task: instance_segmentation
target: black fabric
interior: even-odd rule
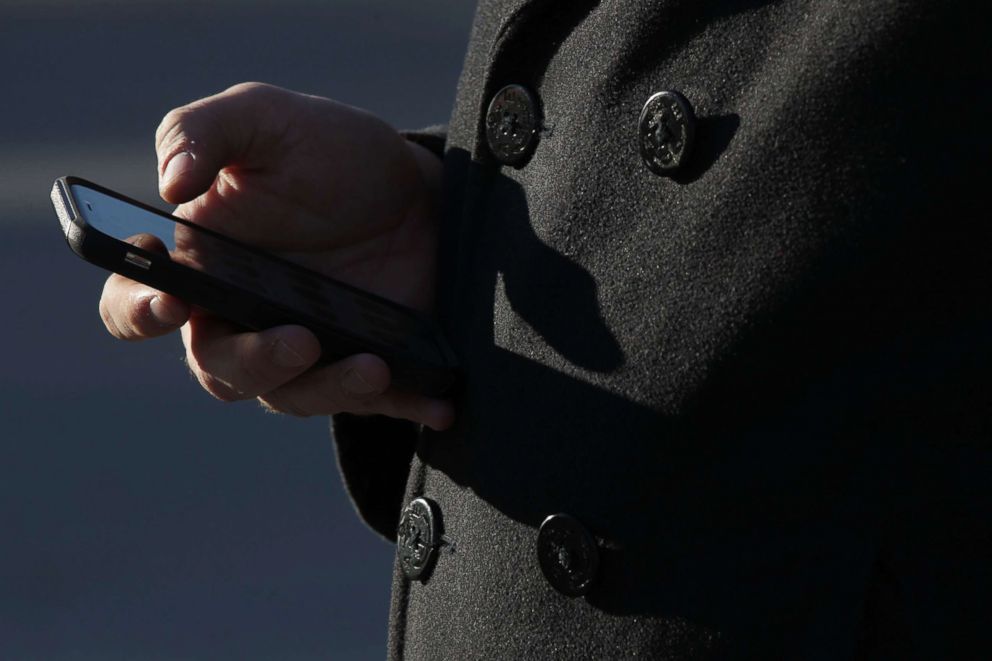
[[[339,467],[347,490],[359,514],[370,527],[388,540],[395,541],[406,482],[419,429],[415,424],[382,416],[362,416],[347,414],[340,414],[332,417],[331,431],[336,447]]]
[[[440,507],[447,541],[428,580],[411,582],[395,572],[390,658],[744,658],[769,659],[990,658],[992,548],[992,259],[992,236],[983,188],[992,152],[986,4],[916,0],[601,0],[482,0],[445,143],[445,205],[441,232],[439,314],[466,374],[454,430],[419,436],[403,500],[426,495]],[[549,586],[538,568],[535,546],[540,521],[558,511],[577,518],[600,540],[601,574],[588,596],[571,600]],[[637,118],[646,99],[665,88],[684,93],[698,113],[697,143],[687,170],[670,179],[652,174],[639,159]],[[487,155],[482,121],[490,92],[515,81],[530,86],[541,102],[545,124],[531,160],[520,169],[500,167]]]
[[[423,129],[402,131],[400,133],[408,140],[426,148],[440,158],[443,158],[447,132],[447,125],[434,125]]]

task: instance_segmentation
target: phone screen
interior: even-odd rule
[[[80,212],[89,226],[115,239],[129,243],[139,235],[151,235],[162,241],[172,260],[208,274],[236,286],[248,287],[252,291],[265,294],[272,294],[292,283],[272,281],[272,261],[231,241],[219,239],[212,235],[109,195],[74,183],[71,190]],[[301,275],[295,272],[287,277],[303,278],[308,275],[305,271]],[[269,272],[265,278],[260,277],[263,267]]]
[[[153,212],[83,185],[71,184],[71,191],[79,212],[93,229],[121,241],[130,242],[138,235],[147,234],[159,238],[173,261],[205,273],[229,284],[263,296],[277,305],[301,311],[342,330],[358,328],[387,346],[402,347],[427,355],[438,355],[437,344],[423,333],[423,324],[416,316],[371,296],[346,287],[313,272],[248,249],[233,241],[217,237],[186,224],[176,222],[166,215]]]

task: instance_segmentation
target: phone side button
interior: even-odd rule
[[[124,258],[125,262],[145,270],[149,270],[152,262],[147,258],[132,252],[127,252]]]

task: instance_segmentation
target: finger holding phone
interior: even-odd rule
[[[407,141],[384,122],[364,112],[335,102],[256,83],[239,85],[166,114],[155,136],[162,199],[178,205],[175,215],[260,249],[271,251],[305,267],[427,314],[433,306],[436,235],[435,211],[440,184],[440,161],[431,152]],[[367,352],[314,368],[322,350],[316,336],[301,325],[286,325],[252,333],[193,307],[174,297],[116,274],[108,279],[99,305],[107,330],[121,339],[135,340],[158,336],[181,327],[189,367],[206,390],[222,400],[257,398],[271,410],[298,415],[321,415],[345,412],[379,414],[408,419],[439,430],[451,425],[453,412],[450,402],[394,388],[387,362]]]

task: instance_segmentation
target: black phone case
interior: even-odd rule
[[[373,353],[384,359],[390,367],[394,387],[437,397],[449,390],[455,381],[457,365],[454,354],[434,323],[416,311],[333,279],[186,221],[81,178],[66,175],[56,180],[51,193],[52,202],[69,246],[78,255],[87,261],[170,294],[251,330],[260,330],[286,324],[304,325],[318,337],[322,348],[321,362],[328,363],[359,353]],[[174,261],[167,255],[146,250],[109,236],[89,226],[77,207],[70,188],[73,184],[84,186],[234,245],[286,269],[304,281],[319,280],[324,291],[333,291],[335,299],[327,302],[322,315],[290,307],[284,303],[234,285]],[[334,317],[334,300],[359,310],[347,327],[328,319]]]

